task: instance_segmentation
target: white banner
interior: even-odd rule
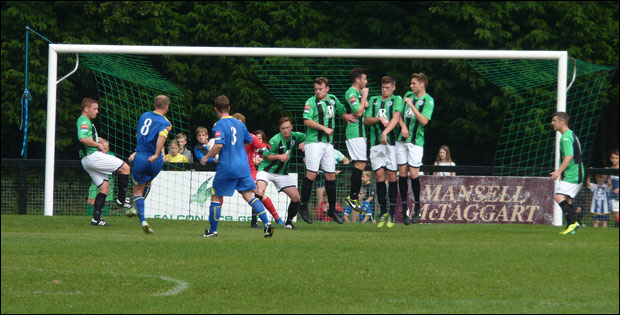
[[[209,210],[212,182],[216,172],[192,171],[161,171],[152,183],[150,192],[145,202],[145,217],[150,218],[158,218],[178,220],[197,220],[208,221]],[[221,221],[250,221],[252,210],[250,206],[236,191],[232,197],[224,197],[224,201],[222,206]],[[270,183],[264,195],[271,199],[279,215],[285,220],[287,211],[290,200],[286,194],[278,192],[274,185]],[[297,173],[288,174],[297,182]],[[269,219],[274,219],[267,211]]]

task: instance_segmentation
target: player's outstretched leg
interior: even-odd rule
[[[96,226],[109,226],[109,224],[102,219],[101,216],[103,208],[105,204],[105,200],[107,196],[108,195],[100,192],[96,197],[94,203],[94,207],[93,218],[91,221],[91,225]]]
[[[287,219],[285,224],[285,228],[294,230],[296,228],[295,227],[292,222],[293,219],[297,214],[300,202],[293,202],[291,201],[288,208],[288,214]]]

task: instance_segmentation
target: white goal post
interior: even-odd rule
[[[431,59],[542,59],[558,61],[557,85],[557,111],[566,111],[567,75],[568,55],[567,51],[528,51],[506,50],[439,50],[417,49],[337,49],[315,48],[265,48],[243,47],[207,47],[159,46],[100,45],[59,44],[50,44],[48,56],[48,94],[46,134],[45,190],[44,201],[44,216],[53,216],[55,141],[56,134],[57,78],[57,62],[58,54],[65,53],[77,54],[82,53],[116,54],[157,55],[227,56],[268,57],[323,57],[346,58],[380,58]],[[553,225],[558,226],[562,224],[562,212],[556,203],[554,210]],[[555,166],[559,168],[560,160],[559,143],[560,135],[556,132]]]

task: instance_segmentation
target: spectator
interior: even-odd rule
[[[446,145],[442,145],[438,151],[438,153],[434,165],[439,166],[455,166],[455,163],[452,161],[449,147]],[[455,176],[455,172],[434,172],[433,175],[440,176]]]
[[[178,140],[176,139],[171,139],[169,145],[169,154],[165,155],[164,160],[164,162],[175,163],[189,163],[189,161],[186,156],[180,154],[181,146]]]
[[[612,185],[612,191],[610,194],[612,211],[615,217],[615,227],[618,228],[619,216],[619,179],[618,175],[611,175],[610,177]],[[611,168],[615,168],[617,170],[619,167],[619,151],[617,147],[616,149],[611,152],[610,155]]]
[[[194,148],[194,154],[198,162],[201,162],[202,158],[207,155],[208,151],[208,145],[209,139],[208,132],[207,128],[201,126],[196,129],[196,137],[198,144]],[[211,163],[215,163],[215,158],[211,157],[205,162]]]
[[[598,227],[600,222],[602,222],[602,227],[606,229],[610,210],[610,201],[609,194],[611,191],[611,182],[605,174],[596,174],[596,184],[591,182],[591,176],[588,176],[586,180],[586,185],[593,194],[590,209],[593,219],[593,227]]]
[[[318,205],[316,209],[316,218],[323,222],[333,222],[333,216],[328,215],[329,205],[327,198],[326,191],[324,188],[322,191],[323,196],[321,197],[322,201]],[[337,201],[335,204],[335,211],[334,216],[342,216],[343,210]]]
[[[372,207],[370,203],[364,200],[365,196],[365,191],[362,187],[358,195],[360,203],[364,212],[358,215],[358,213],[354,211],[350,205],[348,205],[344,212],[344,222],[351,222],[366,223],[369,221],[373,223],[376,223],[373,218],[372,211]]]
[[[179,143],[180,148],[179,153],[185,156],[189,162],[189,163],[193,163],[193,156],[191,152],[191,150],[186,147],[187,141],[187,137],[185,133],[177,133],[176,138],[176,139]]]

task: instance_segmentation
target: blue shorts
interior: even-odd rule
[[[256,185],[254,179],[250,176],[242,178],[220,178],[216,175],[213,181],[212,190],[212,194],[216,196],[227,196],[229,197],[233,195],[235,190],[240,192],[247,191],[252,191],[256,189]]]
[[[592,219],[595,220],[603,221],[607,221],[609,220],[609,216],[608,214],[602,215],[592,214]]]
[[[141,185],[153,180],[159,173],[162,169],[164,161],[162,155],[152,163],[148,161],[149,155],[146,153],[139,152],[135,155],[132,167],[132,176],[134,185]]]

